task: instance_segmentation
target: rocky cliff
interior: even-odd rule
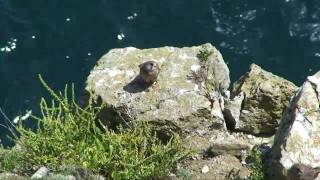
[[[230,79],[229,70],[220,53],[212,44],[204,44],[199,46],[178,48],[174,47],[165,47],[149,49],[139,49],[131,47],[111,50],[101,58],[88,76],[86,90],[92,92],[96,99],[107,104],[103,120],[105,125],[113,127],[120,124],[130,127],[131,121],[147,121],[153,125],[160,136],[165,141],[174,133],[180,134],[186,146],[196,151],[196,155],[178,165],[178,169],[187,169],[194,178],[207,179],[214,178],[223,179],[227,177],[230,172],[236,170],[241,179],[249,176],[248,168],[242,165],[246,163],[246,155],[256,144],[265,144],[272,147],[272,137],[278,129],[274,149],[279,148],[284,141],[283,132],[289,130],[283,130],[283,123],[288,120],[287,116],[293,117],[295,115],[288,115],[287,107],[292,109],[296,106],[288,104],[291,98],[296,92],[298,88],[292,83],[282,78],[264,70],[257,65],[253,64],[247,73],[234,83],[233,88],[229,90]],[[136,81],[139,74],[139,64],[151,60],[157,62],[160,66],[160,73],[156,83],[146,86]],[[309,87],[314,89],[309,91],[314,92],[319,82],[316,78],[311,78]],[[320,127],[311,116],[305,123],[312,121],[312,127]],[[310,164],[311,160],[297,162],[306,163],[314,168],[320,166],[316,164]],[[295,146],[303,145],[307,147],[305,140],[298,141]],[[317,96],[301,95],[303,97],[309,99],[317,99]],[[314,105],[311,115],[315,115],[318,106]],[[308,102],[300,106],[310,106]],[[286,166],[287,170],[293,163]],[[305,150],[314,152],[311,148]],[[306,132],[313,132],[309,128]],[[221,163],[227,163],[223,167]]]

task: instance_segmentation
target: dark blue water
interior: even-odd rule
[[[37,107],[40,97],[46,95],[37,78],[37,74],[42,74],[50,86],[56,89],[62,89],[66,83],[75,82],[79,93],[84,85],[85,80],[90,70],[99,58],[110,49],[131,46],[142,48],[147,48],[163,46],[191,46],[209,42],[213,43],[222,53],[231,71],[232,81],[237,79],[248,69],[249,64],[253,62],[274,73],[282,76],[300,85],[307,76],[319,70],[320,64],[320,1],[314,0],[173,0],[152,1],[148,0],[96,0],[92,1],[60,0],[47,1],[39,0],[0,0],[0,107],[10,119],[25,113],[27,108],[37,112]],[[1,140],[8,133],[5,129],[0,128]],[[0,122],[5,122],[4,117],[0,114]]]

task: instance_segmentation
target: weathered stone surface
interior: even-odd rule
[[[49,169],[45,167],[42,167],[38,169],[31,177],[31,179],[39,179],[47,177],[49,172]]]
[[[317,177],[320,171],[319,169],[315,169],[310,167],[303,164],[294,164],[290,169],[288,175],[288,179],[291,180],[315,180]]]
[[[198,131],[207,131],[213,129],[225,129],[223,113],[222,115],[220,92],[226,90],[229,86],[230,81],[228,68],[218,50],[210,44],[206,44],[202,46],[178,48],[172,47],[166,47],[140,50],[132,47],[121,49],[114,49],[110,51],[100,59],[95,67],[91,72],[87,80],[86,90],[94,92],[94,96],[100,97],[103,102],[107,103],[111,113],[106,112],[107,119],[116,119],[127,122],[136,119],[148,120],[160,128],[181,133],[189,134]],[[139,73],[139,69],[138,65],[150,59],[159,63],[161,70],[156,83],[149,87],[144,86],[135,81]],[[204,49],[212,53],[206,60],[202,60],[196,56]]]
[[[242,92],[240,93],[232,99],[226,99],[225,104],[224,112],[223,112],[225,117],[226,123],[229,129],[234,129],[237,124],[239,124],[239,120],[241,112],[241,109],[242,103],[244,99],[244,93]]]
[[[178,172],[183,170],[187,173],[191,176],[191,179],[199,179],[203,180],[220,179],[218,180],[230,179],[235,178],[244,179],[250,175],[249,171],[246,167],[241,164],[237,158],[231,155],[220,155],[211,159],[203,160],[191,160],[180,164],[178,168]]]
[[[192,150],[205,156],[213,156],[225,154],[230,154],[239,157],[241,156],[242,151],[246,151],[251,150],[251,148],[255,145],[260,143],[253,140],[251,140],[244,135],[239,133],[230,134],[225,131],[211,131],[210,134],[205,134],[191,135],[184,138],[183,141],[185,145],[192,148]]]
[[[241,93],[244,93],[244,99],[241,104],[241,110],[238,123],[237,120],[237,110],[231,109],[228,111],[236,112],[233,118],[228,118],[227,122],[235,122],[234,129],[254,134],[274,134],[280,122],[283,113],[290,98],[298,88],[294,84],[284,79],[262,69],[258,66],[254,64],[250,65],[250,70],[235,83],[232,92],[232,98],[237,96]],[[236,98],[236,107],[238,108],[240,104]],[[229,108],[227,105],[225,109]]]
[[[279,173],[284,172],[289,169],[295,164],[303,164],[313,168],[320,167],[320,116],[319,111],[320,101],[319,103],[320,95],[320,71],[312,76],[308,77],[306,82],[302,86],[290,102],[289,106],[284,115],[280,126],[275,137],[275,141],[272,152],[272,156],[280,168],[284,168]]]

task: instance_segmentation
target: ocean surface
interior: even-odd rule
[[[37,113],[40,96],[48,97],[36,76],[40,73],[53,89],[62,90],[66,83],[75,83],[78,92],[82,91],[87,75],[100,57],[111,49],[131,46],[139,48],[148,48],[164,46],[193,46],[208,42],[214,44],[221,52],[231,71],[231,79],[234,81],[247,71],[250,64],[254,63],[299,85],[305,80],[306,76],[313,74],[320,69],[320,0],[168,0],[155,1],[145,0],[99,0],[91,1],[67,0],[48,1],[38,0],[0,0],[0,123],[5,124],[19,115],[24,115],[27,109]],[[6,144],[5,136],[9,134],[6,128],[0,127],[0,138]]]

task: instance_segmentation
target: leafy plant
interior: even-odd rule
[[[207,47],[206,46],[202,46],[202,50],[201,48],[198,54],[197,53],[197,58],[201,60],[202,61],[207,61],[209,56],[213,54],[213,51],[209,51]]]
[[[94,100],[91,96],[86,107],[80,107],[75,101],[74,86],[71,86],[71,93],[66,85],[64,92],[56,93],[48,86],[41,76],[38,77],[53,98],[49,104],[43,97],[40,102],[41,116],[39,117],[31,115],[37,126],[36,130],[30,130],[23,125],[23,120],[19,121],[18,125],[16,129],[21,137],[16,140],[17,144],[22,147],[19,153],[19,159],[26,163],[25,169],[21,170],[26,174],[30,174],[42,166],[46,166],[53,171],[61,171],[62,167],[75,166],[85,169],[93,173],[99,173],[104,175],[108,178],[117,179],[143,179],[161,176],[167,174],[177,161],[186,156],[189,152],[182,145],[177,135],[171,138],[168,143],[164,144],[158,139],[155,133],[146,122],[138,121],[134,122],[132,128],[125,129],[120,127],[116,132],[104,126],[100,122],[98,114],[105,108],[105,105],[98,106],[94,104]],[[8,171],[15,165],[3,165]]]
[[[265,169],[263,160],[263,156],[261,152],[259,151],[258,147],[254,147],[250,153],[247,159],[248,159],[249,163],[250,177],[248,177],[248,180],[262,180],[266,179],[265,176]]]

